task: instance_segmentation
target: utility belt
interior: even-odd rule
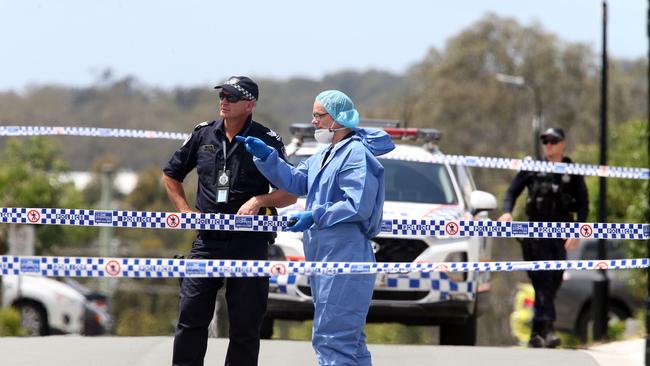
[[[536,213],[532,214],[528,213],[527,214],[529,221],[534,222],[575,222],[574,215],[572,212],[565,212],[561,213]]]
[[[214,230],[200,230],[198,235],[204,242],[225,241],[265,241],[271,244],[272,242],[269,233],[259,232],[226,231]]]

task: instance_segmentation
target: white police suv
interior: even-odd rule
[[[378,158],[385,169],[385,201],[383,219],[405,219],[487,220],[487,211],[496,209],[496,198],[492,195],[477,189],[467,167],[433,163],[433,154],[441,154],[436,144],[440,137],[439,131],[432,129],[402,129],[389,122],[379,123],[396,141],[396,148],[391,152]],[[478,305],[488,305],[485,296],[490,293],[489,276],[487,272],[378,274],[367,322],[395,322],[411,325],[440,325],[440,344],[457,345],[474,345],[476,337],[476,318],[482,311]],[[381,233],[372,242],[377,262],[442,262],[487,261],[491,259],[491,244],[489,238],[441,238],[430,236],[399,236]],[[284,275],[271,278],[271,282],[267,315],[262,331],[265,338],[272,337],[274,319],[302,320],[313,319],[313,308],[308,278],[302,275]],[[290,127],[294,138],[287,148],[288,158],[294,165],[315,153],[319,146],[313,139],[313,127],[309,124],[295,124]],[[271,260],[304,260],[302,233],[280,232],[270,251]],[[304,197],[295,204],[279,211],[279,215],[288,215],[305,209]],[[361,126],[377,127],[378,122],[361,120]]]

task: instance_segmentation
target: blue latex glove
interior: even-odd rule
[[[250,136],[246,137],[240,136],[235,136],[236,140],[245,144],[245,147],[248,152],[263,161],[270,155],[273,149],[261,140],[258,138]]]
[[[295,232],[301,232],[306,230],[310,228],[314,223],[313,213],[310,211],[303,211],[298,213],[291,216],[290,219],[291,220],[297,219],[297,222],[293,226],[289,226],[284,230]]]

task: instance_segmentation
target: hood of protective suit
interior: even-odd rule
[[[393,150],[395,146],[390,136],[384,130],[368,128],[358,128],[354,130],[356,134],[353,138],[359,138],[365,147],[375,156],[379,156],[387,153]]]

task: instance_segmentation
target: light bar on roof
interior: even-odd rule
[[[431,128],[406,128],[388,127],[389,126],[383,128],[392,138],[408,140],[421,140],[427,142],[438,142],[441,137],[441,133],[439,130]],[[289,129],[291,134],[295,137],[300,139],[313,138],[315,127],[310,123],[293,123]]]
[[[393,138],[405,139],[410,140],[422,140],[426,142],[438,142],[441,137],[441,133],[438,129],[425,128],[421,129],[417,128],[385,128],[384,130]]]
[[[418,129],[414,128],[385,128],[384,130],[393,138],[410,139],[414,139],[416,138]]]
[[[360,119],[359,123],[359,127],[376,128],[384,129],[389,128],[398,128],[400,124],[400,120],[378,119]]]

